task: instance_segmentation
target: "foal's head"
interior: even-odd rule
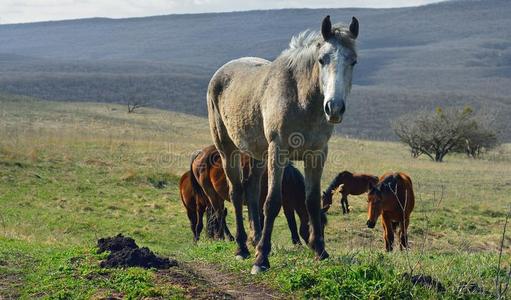
[[[392,199],[397,196],[396,191],[397,193],[398,176],[394,173],[387,176],[377,184],[369,183],[368,202],[368,217],[367,226],[370,228],[374,228],[378,217],[382,214],[383,210],[387,210],[392,209]],[[395,195],[391,197],[388,195]]]
[[[370,228],[374,228],[376,224],[377,218],[381,215],[383,208],[383,200],[381,188],[378,185],[376,186],[371,185],[368,194],[368,215],[367,226]]]
[[[324,18],[321,31],[323,42],[318,44],[319,82],[320,89],[324,97],[323,105],[327,120],[331,123],[341,123],[346,107],[346,102],[351,90],[353,68],[357,62],[357,55],[354,46],[354,41],[357,37],[359,32],[359,25],[358,21],[354,16],[348,29],[341,27],[334,27],[333,29],[329,16]]]

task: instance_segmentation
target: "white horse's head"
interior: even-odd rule
[[[354,46],[354,40],[358,37],[359,25],[357,18],[353,17],[348,31],[341,28],[333,28],[329,16],[326,16],[323,21],[321,31],[324,42],[320,44],[320,48],[318,53],[320,89],[324,97],[323,107],[327,120],[331,123],[341,123],[346,107],[346,102],[351,90],[353,69],[357,61],[357,55]]]

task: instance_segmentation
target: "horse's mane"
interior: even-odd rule
[[[332,192],[336,189],[337,189],[343,179],[346,175],[353,175],[351,172],[347,171],[342,171],[333,179],[325,191],[322,197],[322,207],[328,206],[332,204]],[[326,199],[324,195],[328,196]]]
[[[396,186],[398,181],[400,177],[398,173],[392,173],[379,182],[377,186],[382,192],[395,192]]]
[[[316,31],[306,30],[292,37],[288,48],[283,51],[278,58],[284,58],[287,62],[287,66],[291,69],[300,72],[311,72],[317,59],[318,45],[324,42],[320,32]],[[336,24],[331,28],[336,37],[344,47],[347,47],[355,51],[355,40],[351,36],[349,29],[345,26],[340,24]]]
[[[329,193],[330,193],[334,190],[340,185],[342,180],[344,176],[349,175],[353,175],[351,172],[347,171],[342,171],[333,179],[327,188],[326,192]]]

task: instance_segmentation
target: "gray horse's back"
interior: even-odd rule
[[[243,151],[250,152],[256,156],[258,152],[264,152],[267,146],[264,136],[264,130],[262,122],[260,102],[254,99],[261,99],[264,93],[264,82],[267,77],[265,75],[271,62],[262,58],[252,57],[243,57],[229,62],[222,66],[213,76],[208,87],[208,110],[210,125],[213,131],[215,143],[218,147],[223,148],[216,143],[221,140],[231,142],[234,147]],[[229,118],[224,118],[224,116],[229,116]]]

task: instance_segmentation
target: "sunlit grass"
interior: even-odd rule
[[[121,232],[134,237],[139,244],[147,246],[162,254],[189,261],[202,260],[221,264],[225,269],[247,275],[247,279],[268,282],[273,286],[287,292],[295,290],[306,296],[320,296],[318,288],[334,279],[326,279],[349,266],[356,273],[365,268],[372,270],[385,286],[389,281],[396,280],[400,286],[407,286],[400,278],[405,271],[432,275],[446,285],[450,295],[456,295],[461,282],[473,282],[493,293],[497,256],[506,209],[511,202],[511,148],[509,144],[489,154],[482,160],[468,159],[461,155],[448,156],[444,163],[435,163],[423,158],[413,160],[403,145],[391,142],[365,141],[334,137],[330,143],[329,159],[323,177],[324,187],[339,171],[348,170],[378,175],[388,170],[403,171],[411,175],[417,198],[410,226],[411,251],[384,254],[381,227],[371,230],[366,228],[366,202],[364,196],[350,197],[351,215],[341,215],[338,203],[329,211],[329,223],[326,230],[326,244],[332,258],[324,262],[315,262],[306,247],[293,247],[283,215],[278,218],[273,237],[272,270],[256,279],[248,276],[251,260],[240,262],[233,259],[234,243],[203,241],[194,246],[185,212],[179,199],[177,184],[180,175],[188,169],[191,152],[212,143],[206,119],[161,110],[141,109],[140,113],[128,114],[122,106],[107,104],[88,104],[41,102],[35,100],[4,97],[0,101],[0,262],[13,260],[12,251],[27,255],[29,268],[53,268],[57,265],[41,265],[36,261],[49,259],[47,254],[34,253],[32,249],[42,248],[54,253],[68,250],[86,254],[94,245],[97,238]],[[30,283],[29,288],[13,284],[27,298],[40,295],[31,290],[34,286],[30,277],[20,277]],[[504,266],[510,266],[511,239],[506,235]],[[432,292],[413,287],[411,294],[416,296],[433,296]],[[0,274],[27,273],[26,269],[14,271],[0,264]],[[389,287],[374,295],[394,295],[395,290]],[[380,275],[379,261],[392,275]],[[229,225],[234,229],[232,209],[229,213]],[[81,295],[80,283],[76,284],[75,295]],[[153,184],[159,181],[166,183],[161,189]],[[52,294],[57,288],[47,287],[46,292]],[[353,277],[349,279],[358,282],[365,277]],[[303,276],[314,283],[301,282]],[[345,283],[334,281],[340,288]],[[359,289],[369,289],[363,284]]]

